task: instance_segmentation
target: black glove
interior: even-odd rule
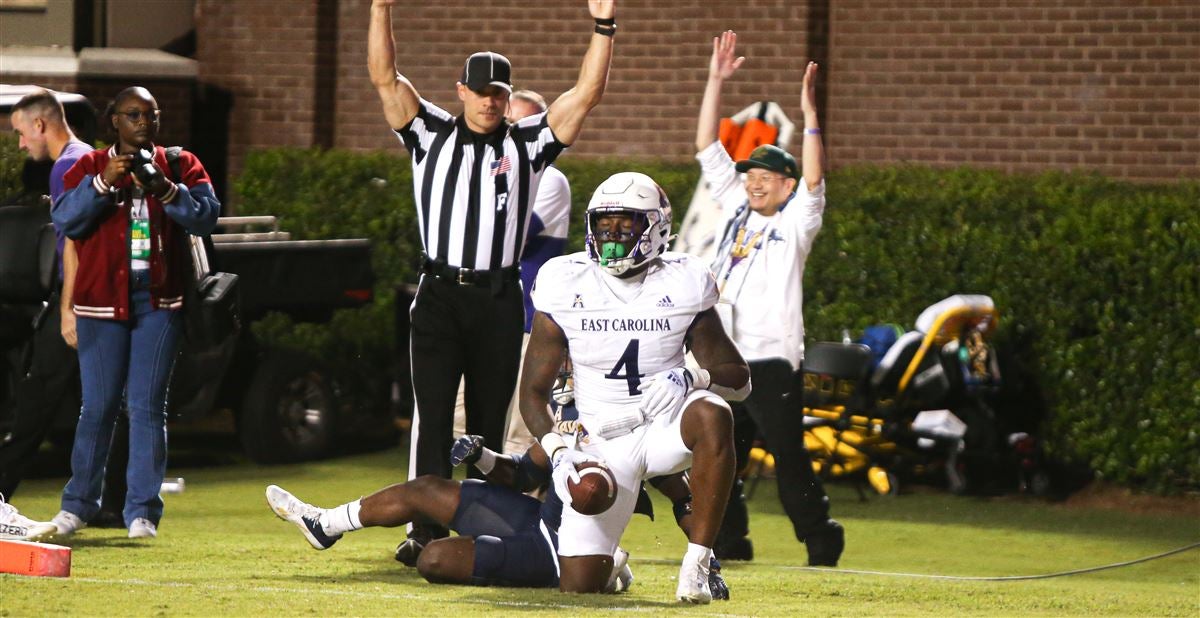
[[[481,457],[485,442],[483,437],[478,435],[464,435],[457,440],[452,447],[450,457],[451,466],[457,467],[464,463],[473,464],[477,462]]]

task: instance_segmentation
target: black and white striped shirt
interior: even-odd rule
[[[518,265],[528,229],[533,204],[542,173],[566,147],[553,135],[544,113],[529,116],[514,125],[504,125],[491,134],[483,135],[470,132],[463,120],[422,99],[418,113],[406,127],[394,131],[412,156],[414,192],[423,247],[426,254],[437,261],[451,266],[487,271]]]

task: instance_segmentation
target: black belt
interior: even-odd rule
[[[452,266],[425,256],[422,261],[421,272],[441,280],[463,286],[488,287],[486,286],[501,287],[504,283],[518,281],[520,277],[519,267],[515,266],[505,268],[489,270],[478,270]]]

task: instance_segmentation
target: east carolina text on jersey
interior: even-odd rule
[[[662,332],[671,330],[671,321],[667,318],[652,318],[648,319],[630,318],[619,318],[581,318],[579,325],[580,331],[593,332]]]
[[[684,366],[685,338],[697,315],[713,306],[718,296],[715,281],[704,263],[692,255],[668,252],[650,264],[641,284],[632,286],[604,273],[581,252],[549,260],[540,271],[531,295],[536,309],[552,318],[566,336],[573,360],[575,401],[583,426],[594,428],[600,426],[604,418],[628,414],[639,406],[641,399],[640,385],[643,380],[660,372]]]

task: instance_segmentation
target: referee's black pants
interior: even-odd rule
[[[802,407],[802,381],[797,379],[789,363],[781,358],[747,362],[751,371],[752,392],[745,401],[731,403],[735,426],[735,452],[738,469],[742,470],[749,461],[749,454],[756,434],[764,437],[768,451],[774,456],[779,498],[793,526],[797,539],[803,541],[809,533],[818,530],[829,518],[829,504],[823,485],[813,470],[810,457],[804,444],[804,429]],[[748,515],[742,491],[742,482],[735,482],[718,539],[718,544],[727,543],[748,534]]]
[[[411,311],[410,343],[412,375],[416,406],[412,434],[413,464],[409,478],[430,474],[451,478],[449,453],[453,442],[453,416],[460,379],[465,381],[466,432],[483,436],[488,446],[497,452],[503,448],[508,408],[516,386],[524,328],[524,309],[522,293],[518,281],[506,281],[496,287],[462,285],[425,274],[421,280]],[[472,476],[479,476],[475,468],[470,469]]]

